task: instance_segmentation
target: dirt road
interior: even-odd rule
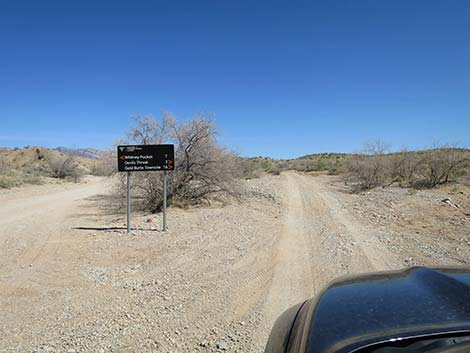
[[[356,221],[356,220],[333,194],[324,188],[318,179],[295,173],[284,173],[283,178],[284,201],[283,205],[284,213],[282,231],[277,245],[272,284],[264,306],[265,322],[272,324],[282,310],[317,294],[332,279],[345,274],[387,270],[401,267],[400,262],[379,242],[374,231]]]
[[[27,187],[22,191],[6,192],[0,195],[0,258],[4,259],[0,263],[0,288],[4,294],[19,287],[33,275],[36,268],[35,263],[43,257],[49,256],[52,249],[65,240],[66,236],[70,231],[70,218],[79,212],[84,199],[90,196],[103,193],[105,188],[103,179],[97,178],[88,178],[85,183],[75,184],[67,184],[45,185],[38,187]]]
[[[122,230],[109,228],[124,226],[124,212],[104,213],[98,204],[84,198],[102,192],[103,183],[95,180],[83,186],[51,187],[47,192],[35,191],[1,195],[0,216],[0,317],[0,352],[64,352],[152,352],[261,352],[273,322],[284,309],[318,293],[330,280],[345,274],[400,268],[406,266],[400,249],[389,246],[386,240],[388,228],[375,226],[361,218],[351,205],[351,196],[337,191],[330,186],[328,177],[318,177],[290,172],[246,181],[246,194],[242,202],[222,207],[207,207],[188,210],[169,209],[167,233],[160,232],[161,215],[134,214],[136,229],[131,237]],[[81,225],[95,230],[76,230]]]

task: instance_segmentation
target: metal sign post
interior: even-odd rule
[[[163,231],[166,231],[166,217],[167,199],[167,173],[165,169],[163,177]]]
[[[127,172],[127,233],[130,233],[131,224],[130,215],[131,200],[130,195],[130,179],[131,173],[129,172]]]
[[[130,185],[130,176],[131,172],[143,172],[164,171],[163,182],[163,231],[166,231],[166,219],[167,197],[167,170],[174,170],[174,145],[170,144],[161,144],[159,145],[123,145],[117,146],[118,168],[118,172],[127,172],[127,233],[130,233],[131,226],[130,211],[131,204]]]

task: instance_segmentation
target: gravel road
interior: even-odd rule
[[[0,259],[0,288],[3,293],[19,288],[33,276],[35,272],[32,268],[35,263],[48,255],[62,240],[62,235],[70,231],[70,225],[66,219],[77,213],[84,199],[90,196],[98,194],[106,189],[104,180],[100,178],[89,178],[82,184],[62,184],[44,185],[40,187],[29,186],[19,191],[4,191],[0,196]]]
[[[103,181],[94,179],[85,185],[39,189],[26,195],[0,194],[0,242],[1,246],[0,271],[0,352],[262,352],[270,329],[275,319],[286,308],[318,293],[326,283],[339,276],[353,273],[403,268],[407,264],[398,247],[389,245],[387,227],[378,227],[364,219],[351,204],[356,196],[347,195],[331,187],[329,178],[288,172],[277,176],[270,176],[247,181],[245,195],[240,202],[222,207],[206,207],[187,210],[169,209],[168,232],[161,232],[161,215],[135,214],[133,235],[125,234],[123,214],[104,211],[98,197],[86,198],[104,192]]]

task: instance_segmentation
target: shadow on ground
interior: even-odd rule
[[[72,229],[78,230],[97,231],[104,231],[123,230],[127,230],[127,228],[125,227],[85,227],[79,226],[81,227],[73,227]],[[133,231],[137,231],[135,230],[142,231],[153,231],[158,232],[162,231],[160,229],[150,228],[135,228],[133,227],[129,230]]]

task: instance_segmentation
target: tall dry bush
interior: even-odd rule
[[[469,150],[446,145],[435,145],[430,149],[422,151],[409,151],[405,149],[396,153],[386,154],[387,149],[382,142],[368,143],[362,153],[357,155],[351,160],[349,169],[350,173],[356,181],[359,189],[368,189],[376,187],[389,185],[393,183],[397,183],[402,186],[410,187],[424,187],[431,188],[448,182],[456,179],[466,173],[466,166],[469,162],[470,152]]]
[[[400,186],[411,186],[415,184],[417,179],[417,174],[419,169],[422,165],[423,160],[421,152],[414,152],[407,149],[403,148],[400,152],[392,154],[388,157],[390,160],[390,172],[391,182],[398,182]]]
[[[356,186],[360,189],[369,189],[380,186],[384,186],[388,182],[390,174],[390,162],[387,158],[386,154],[390,146],[379,140],[366,143],[362,148],[361,153],[357,154],[350,160],[349,167],[350,172],[357,182]]]
[[[134,117],[135,124],[130,128],[125,142],[133,144],[152,144],[171,143],[175,144],[175,170],[168,173],[168,203],[175,205],[190,205],[205,202],[209,203],[215,197],[237,194],[236,181],[240,170],[237,156],[229,151],[217,142],[215,126],[211,120],[203,116],[198,116],[187,122],[179,122],[170,114],[164,114],[163,118],[158,120],[150,116],[140,116]],[[155,213],[161,211],[163,204],[163,173],[155,172],[141,172],[132,174],[132,187],[136,192],[136,201],[141,208]]]
[[[98,160],[92,164],[91,165],[89,169],[91,174],[97,176],[110,176],[114,174],[116,170],[117,166],[116,159],[115,157],[109,157],[111,158],[107,158],[100,160]]]
[[[429,150],[422,152],[421,161],[420,165],[416,173],[417,175],[417,179],[415,183],[419,186],[432,187],[446,183],[462,175],[463,170],[462,166],[468,161],[468,152],[462,149],[456,148],[454,146],[438,145]]]
[[[47,171],[50,177],[61,179],[72,178],[76,183],[79,179],[79,178],[85,174],[85,171],[81,165],[76,157],[72,156],[55,155],[50,153],[45,159],[47,163]]]

